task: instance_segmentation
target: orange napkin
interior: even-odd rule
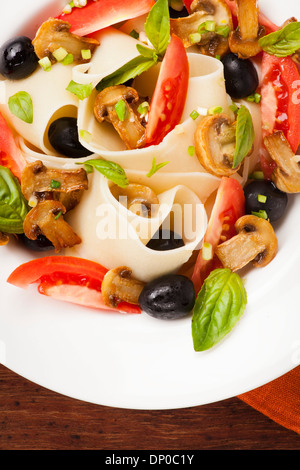
[[[282,426],[295,432],[300,434],[300,365],[294,369],[281,377],[269,383],[254,390],[238,396],[243,401]]]

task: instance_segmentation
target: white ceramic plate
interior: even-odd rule
[[[222,400],[253,389],[282,375],[300,364],[300,309],[299,305],[300,219],[300,196],[290,198],[289,209],[283,221],[275,226],[279,242],[279,254],[268,267],[247,272],[246,287],[248,294],[248,304],[245,314],[231,333],[219,344],[211,350],[201,353],[194,352],[192,343],[190,318],[174,322],[158,321],[146,315],[132,316],[101,313],[53,300],[37,294],[35,287],[27,291],[20,290],[6,283],[7,277],[18,265],[31,259],[31,254],[15,246],[1,247],[0,296],[0,361],[11,370],[40,385],[67,396],[102,405],[135,409],[168,409],[195,406]],[[32,36],[43,19],[59,12],[66,0],[15,0],[1,5],[0,43],[19,32]],[[300,16],[299,0],[285,0],[284,4],[270,0],[260,0],[261,9],[274,21],[280,24],[290,16]]]

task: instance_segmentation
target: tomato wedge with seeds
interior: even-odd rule
[[[0,165],[9,168],[14,175],[20,180],[22,172],[26,165],[26,161],[21,151],[16,142],[12,131],[4,118],[0,112]]]
[[[71,26],[70,30],[71,32],[80,36],[84,36],[88,35],[112,25],[127,20],[138,17],[149,12],[155,2],[154,0],[141,0],[137,1],[127,0],[102,0],[100,1],[88,0],[87,5],[80,8],[73,8],[71,12],[67,14],[63,13],[57,17],[57,18],[68,22]]]
[[[216,247],[221,243],[231,238],[236,235],[235,222],[245,214],[245,198],[243,189],[239,182],[232,178],[223,177],[217,192],[216,198],[203,241],[208,243],[212,246],[213,254]],[[192,280],[197,294],[200,290],[204,281],[212,270],[222,267],[221,263],[217,257],[213,255],[212,259],[208,260],[203,259],[202,250],[200,250],[194,269],[192,276]]]
[[[114,309],[108,307],[104,304],[101,292],[101,287],[104,277],[108,270],[98,263],[80,258],[65,256],[50,256],[44,258],[36,259],[23,264],[16,269],[9,277],[7,282],[15,286],[25,289],[30,285],[37,283],[39,292],[44,295],[50,296],[58,300],[66,301],[90,308],[94,308],[109,311],[115,311],[129,313],[141,313],[140,306],[122,302]]]
[[[189,77],[189,65],[186,51],[182,42],[176,35],[172,35],[171,39],[162,62],[158,79],[150,105],[150,109],[146,129],[146,145],[158,145],[169,132],[180,122],[184,108],[187,94]]]

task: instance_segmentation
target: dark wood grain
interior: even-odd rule
[[[0,365],[0,450],[174,450],[300,450],[300,440],[297,434],[280,426],[236,398],[231,399],[208,405],[178,410],[150,411],[128,410],[99,406],[65,397],[34,384],[10,371]]]

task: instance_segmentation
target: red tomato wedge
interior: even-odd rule
[[[182,42],[176,35],[172,35],[171,39],[162,62],[158,79],[150,105],[150,109],[146,129],[146,145],[158,145],[163,139],[180,121],[184,108],[187,94],[189,77],[189,65],[186,51]]]
[[[85,36],[87,35],[103,29],[114,24],[140,16],[149,12],[152,7],[155,3],[155,0],[141,0],[137,1],[127,0],[100,0],[96,1],[92,0],[88,0],[87,5],[81,8],[73,8],[71,13],[67,14],[63,13],[56,18],[69,22],[71,26],[70,30],[71,32],[80,36]]]
[[[25,289],[30,285],[35,283],[39,284],[38,289],[40,293],[54,298],[59,300],[66,301],[90,308],[131,313],[141,313],[139,306],[130,304],[125,302],[120,303],[116,309],[111,309],[104,304],[101,292],[101,287],[104,277],[108,270],[96,262],[80,258],[65,256],[51,256],[33,260],[19,266],[9,277],[7,282],[18,287]]]
[[[260,11],[259,12],[259,23],[260,25],[265,27],[266,28],[266,32],[269,33],[276,31],[279,27],[273,23]],[[224,0],[230,9],[232,14],[234,18],[233,19],[237,18],[237,4],[235,0]],[[234,24],[237,24],[237,21],[234,21]],[[188,2],[190,0],[187,0],[187,4]],[[192,3],[192,2],[193,1],[189,2]]]
[[[213,252],[219,244],[233,237],[236,233],[235,224],[237,220],[245,214],[245,198],[243,189],[239,182],[232,178],[223,177],[217,192],[216,198],[205,235],[203,241],[209,243],[212,247]],[[192,280],[194,284],[196,295],[200,290],[204,281],[211,271],[222,266],[218,258],[215,256],[210,260],[204,260],[202,256],[202,250],[200,250],[194,269],[192,276]]]
[[[4,166],[10,169],[13,174],[20,180],[22,171],[23,171],[26,165],[26,161],[21,151],[16,142],[12,132],[9,126],[4,118],[0,112],[0,165]]]

